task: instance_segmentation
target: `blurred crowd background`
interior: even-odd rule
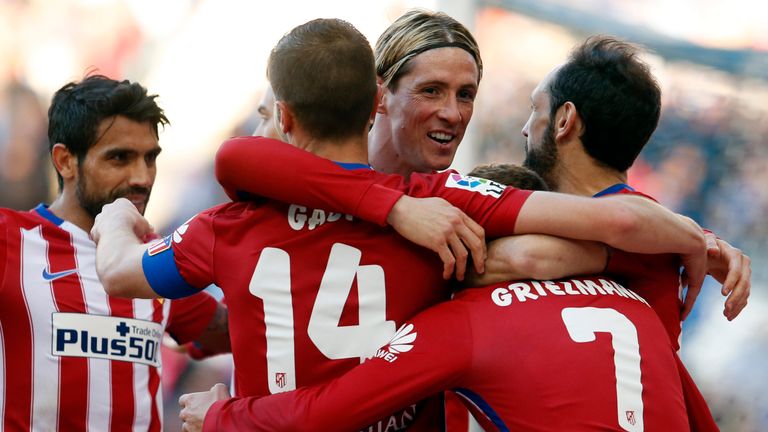
[[[642,44],[663,90],[663,112],[658,130],[630,173],[630,182],[672,209],[688,215],[752,256],[753,284],[750,305],[733,323],[722,317],[723,300],[718,285],[709,280],[692,315],[685,323],[682,355],[724,431],[768,431],[768,269],[768,32],[768,4],[754,0],[583,0],[577,5],[564,0],[463,0],[425,1],[383,0],[373,3],[340,0],[320,2],[245,2],[202,0],[74,0],[70,1],[0,0],[0,206],[26,210],[56,195],[55,177],[48,156],[46,113],[51,95],[62,85],[92,72],[139,81],[157,95],[172,123],[162,132],[158,176],[146,216],[165,234],[197,212],[226,199],[213,178],[212,157],[220,142],[231,135],[250,135],[260,121],[255,108],[266,86],[265,65],[270,48],[292,27],[315,17],[339,17],[352,22],[373,42],[397,16],[414,6],[445,11],[469,26],[478,39],[486,68],[472,121],[454,167],[464,172],[479,162],[522,162],[523,140],[520,131],[529,114],[529,93],[550,69],[565,59],[571,47],[593,33],[611,34]],[[176,398],[183,392],[205,390],[215,382],[229,382],[229,359],[225,356],[195,363],[168,349],[164,367],[167,430],[178,430]]]

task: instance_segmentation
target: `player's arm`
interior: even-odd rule
[[[130,201],[121,198],[105,206],[97,217],[91,233],[93,238],[97,243],[96,261],[97,271],[107,294],[118,297],[139,298],[153,298],[160,297],[174,299],[196,295],[205,287],[213,283],[210,261],[213,248],[211,244],[201,240],[196,242],[186,241],[180,251],[172,247],[171,238],[167,237],[149,244],[144,244],[143,239],[154,234],[151,226],[138,212]],[[201,222],[188,230],[205,234],[210,227]],[[179,255],[184,259],[186,274],[182,277]],[[210,240],[212,236],[199,235]],[[203,218],[194,218],[195,222]]]
[[[225,141],[218,150],[215,161],[215,171],[217,179],[232,200],[247,200],[254,196],[260,196],[285,202],[330,210],[353,215],[367,221],[385,225],[389,212],[403,193],[395,187],[403,180],[398,176],[377,176],[373,170],[346,170],[329,160],[319,157],[280,141],[261,137],[236,137]],[[386,178],[387,185],[379,184]]]
[[[219,354],[231,352],[228,322],[228,310],[225,304],[218,301],[207,292],[203,291],[197,294],[187,297],[173,300],[166,329],[176,342],[181,344],[187,354],[194,359],[200,359]]]
[[[324,384],[263,397],[232,398],[212,403],[223,395],[220,388],[212,391],[182,396],[180,402],[182,409],[180,416],[188,430],[195,431],[204,422],[204,431],[306,431],[329,430],[359,430],[396,411],[437,392],[457,386],[472,360],[469,324],[462,313],[452,310],[450,306],[441,311],[445,303],[426,311],[414,318],[412,331],[404,334],[403,344],[413,345],[413,349],[394,354],[383,347],[379,352],[390,357],[370,359],[343,375]]]
[[[551,280],[573,275],[593,274],[604,271],[608,256],[607,246],[599,242],[574,240],[539,234],[528,234],[501,238],[488,243],[488,258],[485,265],[486,271],[481,275],[470,273],[465,286],[482,286],[499,282],[524,279]]]
[[[703,230],[689,219],[685,219],[649,199],[632,195],[615,195],[598,199],[546,192],[533,192],[520,209],[514,231],[518,234],[531,233],[541,233],[582,240],[589,240],[602,242],[616,248],[631,252],[653,254],[660,253],[699,254],[704,255],[706,245]]]
[[[132,203],[124,198],[119,198],[112,203],[105,205],[100,214],[96,217],[94,225],[91,231],[91,236],[97,244],[96,259],[96,267],[98,275],[107,294],[117,297],[142,298],[155,298],[159,295],[153,290],[146,279],[142,265],[142,258],[147,248],[142,239],[153,233],[153,229],[146,219],[140,214]]]
[[[680,255],[686,272],[686,283],[688,288],[684,302],[683,319],[689,313],[701,288],[706,272],[706,243],[703,231],[693,220],[676,214],[647,198],[631,195],[615,195],[596,199],[545,192],[534,192],[524,203],[519,213],[515,227],[515,233],[542,233],[575,239],[599,241],[612,247],[630,252],[651,254],[662,253],[675,253]]]
[[[217,152],[215,168],[218,181],[233,200],[261,196],[280,201],[344,213],[381,225],[389,224],[406,239],[436,252],[444,263],[444,277],[448,278],[455,271],[458,280],[463,279],[468,255],[472,257],[476,272],[483,273],[486,253],[483,229],[463,212],[442,199],[432,198],[421,200],[403,196],[403,180],[401,176],[379,174],[371,170],[347,170],[330,161],[276,140],[259,137],[238,137],[225,141]]]

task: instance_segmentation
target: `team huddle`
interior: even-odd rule
[[[605,36],[590,37],[542,80],[531,95],[531,116],[521,130],[526,139],[524,166],[489,164],[464,175],[448,169],[470,121],[484,66],[473,34],[447,14],[417,10],[399,17],[379,38],[374,48],[353,25],[338,19],[316,19],[296,27],[282,37],[269,55],[267,75],[270,87],[259,110],[264,118],[254,136],[227,139],[216,154],[216,178],[232,200],[196,214],[163,239],[143,216],[155,178],[159,127],[168,120],[142,85],[95,75],[59,89],[49,109],[50,153],[60,181],[57,200],[27,212],[0,209],[0,248],[3,301],[0,305],[2,376],[1,430],[162,430],[159,348],[164,332],[205,356],[231,351],[234,363],[233,389],[220,384],[180,398],[183,431],[325,431],[468,430],[470,417],[488,431],[718,431],[702,395],[679,358],[681,324],[691,310],[707,273],[723,284],[726,317],[733,320],[747,304],[751,274],[749,258],[690,219],[670,211],[627,184],[627,171],[657,127],[661,109],[660,87],[633,45]],[[225,293],[220,303],[204,290],[213,283]]]

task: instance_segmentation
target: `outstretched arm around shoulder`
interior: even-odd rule
[[[526,279],[545,280],[559,279],[566,276],[598,273],[605,269],[608,256],[606,245],[598,242],[568,239],[540,234],[527,234],[515,236],[504,237],[488,243],[488,258],[485,264],[486,272],[481,275],[470,272],[466,286],[482,286],[505,281]]]
[[[691,219],[676,214],[647,198],[631,195],[616,195],[596,199],[544,192],[534,192],[522,207],[515,228],[515,233],[543,233],[576,239],[600,241],[612,247],[630,252],[651,254],[664,253],[675,253],[680,255],[685,268],[688,292],[686,296],[683,317],[687,316],[703,283],[707,270],[707,248],[703,230]]]

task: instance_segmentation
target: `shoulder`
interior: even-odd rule
[[[36,225],[42,222],[44,220],[34,212],[26,211],[19,211],[6,208],[0,208],[0,226],[23,225],[33,224]]]

